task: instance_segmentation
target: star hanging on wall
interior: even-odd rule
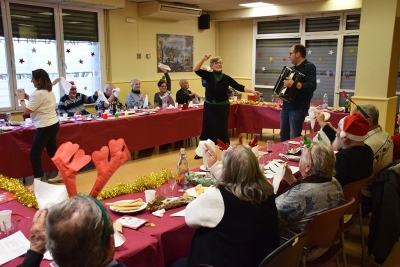
[[[36,49],[34,47],[31,49],[32,53],[36,53]]]
[[[329,75],[329,77],[333,77],[334,76],[333,72],[330,72]]]
[[[274,60],[273,57],[270,57],[269,60],[271,62]]]
[[[311,55],[312,53],[312,51],[310,50],[308,50],[308,54]]]
[[[322,81],[320,79],[317,79],[317,84],[318,84]]]
[[[259,57],[261,57],[262,53],[260,52],[258,52],[257,55]]]
[[[69,53],[71,52],[70,49],[67,49],[66,52]]]
[[[265,71],[266,68],[264,67],[260,68],[263,70],[261,71]]]
[[[350,48],[349,53],[354,53],[354,49],[351,49]]]
[[[52,62],[48,60],[47,64],[48,66],[52,65]]]
[[[318,60],[321,61],[324,59],[321,57],[319,57]]]
[[[286,58],[285,56],[282,60],[283,60],[285,63],[287,59]]]
[[[329,52],[330,55],[333,55],[334,52],[331,50]]]
[[[81,58],[79,61],[80,64],[83,64],[83,60]]]
[[[346,79],[349,79],[350,77],[351,76],[347,73],[348,74],[345,74]]]
[[[25,62],[23,58],[21,59],[19,59],[19,63],[23,64]]]
[[[91,55],[92,57],[96,55],[95,54],[94,52],[91,52]]]
[[[264,85],[268,85],[268,82],[266,81],[265,80]]]
[[[86,85],[83,89],[86,91],[88,89]]]

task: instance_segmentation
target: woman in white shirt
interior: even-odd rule
[[[47,154],[52,158],[55,154],[57,149],[56,140],[56,135],[59,129],[59,123],[55,109],[56,105],[56,98],[52,90],[52,83],[47,72],[41,68],[36,70],[32,71],[32,79],[31,81],[36,89],[30,96],[27,94],[20,91],[17,96],[23,109],[25,115],[31,117],[34,125],[37,129],[34,137],[30,154],[30,158],[34,174],[34,179],[41,179],[44,175],[41,159],[42,152],[46,146]],[[27,104],[24,100],[28,100]]]

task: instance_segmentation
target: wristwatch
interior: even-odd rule
[[[25,102],[24,98],[23,100],[20,100],[20,104],[23,102]]]

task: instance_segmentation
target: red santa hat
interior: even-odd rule
[[[75,84],[73,81],[69,81],[69,82],[71,85],[75,85]]]
[[[368,132],[369,127],[369,123],[368,122],[360,113],[356,113],[356,114],[349,115],[341,119],[338,125],[341,131],[340,134],[341,137],[346,137],[354,141],[364,141]]]

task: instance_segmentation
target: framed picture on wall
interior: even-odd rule
[[[191,72],[193,67],[193,36],[176,35],[164,34],[157,34],[157,66],[161,63],[166,65],[170,67],[170,72]],[[157,67],[158,73],[162,71]]]

